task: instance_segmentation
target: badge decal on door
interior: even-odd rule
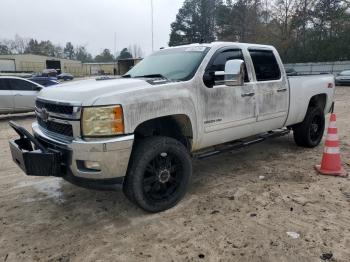
[[[204,124],[211,124],[215,123],[222,122],[222,119],[218,119],[214,120],[209,120],[204,122]]]

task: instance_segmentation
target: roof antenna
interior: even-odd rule
[[[206,43],[205,42],[205,41],[202,37],[200,40],[200,44]]]

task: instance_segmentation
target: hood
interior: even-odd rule
[[[119,78],[117,79],[99,80],[91,79],[79,81],[72,82],[70,83],[57,85],[49,88],[45,88],[39,93],[38,97],[43,99],[56,101],[69,102],[81,103],[83,105],[93,105],[96,100],[102,95],[110,94],[111,95],[125,93],[141,89],[152,87],[149,83],[144,80],[138,79]]]

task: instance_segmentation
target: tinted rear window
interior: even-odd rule
[[[10,86],[7,79],[0,79],[0,90],[11,90]]]
[[[34,87],[34,86],[35,85],[30,82],[24,80],[16,79],[11,79],[10,81],[12,89],[14,90],[27,91],[33,91]]]
[[[249,50],[253,63],[256,75],[257,81],[266,81],[279,80],[281,77],[281,72],[279,67],[275,56],[272,51],[268,50]]]

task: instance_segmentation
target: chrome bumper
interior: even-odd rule
[[[74,177],[95,180],[106,180],[123,177],[126,173],[131,153],[134,140],[134,136],[130,135],[111,139],[107,139],[96,141],[86,141],[77,139],[70,142],[62,142],[61,140],[55,139],[48,135],[40,129],[39,125],[35,121],[32,126],[34,136],[40,141],[42,141],[50,147],[55,149],[64,148],[69,150],[72,152],[66,162],[67,163],[67,167]],[[86,161],[98,162],[100,166],[100,171],[85,168],[82,164]]]

